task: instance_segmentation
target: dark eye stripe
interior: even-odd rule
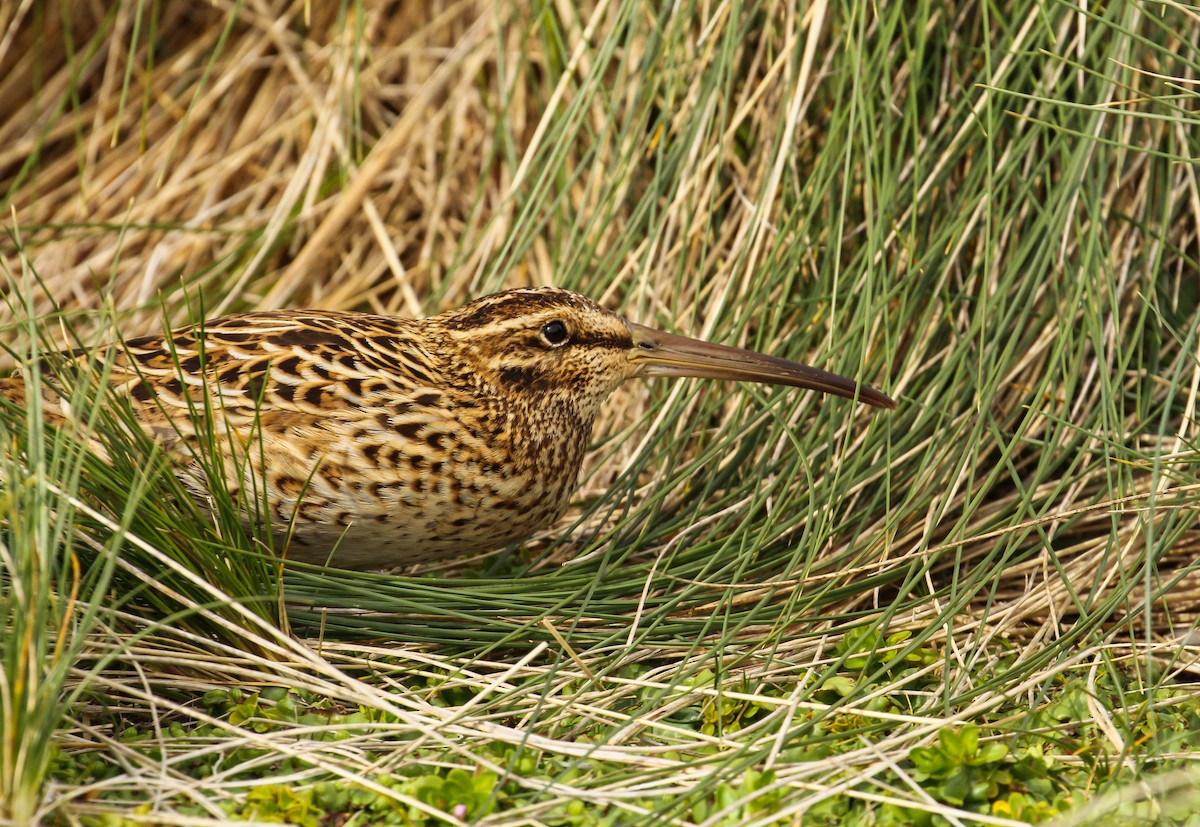
[[[631,337],[617,334],[594,333],[590,335],[577,335],[573,341],[579,345],[590,347],[607,348],[622,350],[632,349],[633,343]]]

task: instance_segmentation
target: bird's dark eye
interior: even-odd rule
[[[565,324],[560,321],[556,320],[548,323],[543,326],[540,333],[542,339],[548,344],[552,346],[558,346],[566,343],[569,337],[569,332]]]

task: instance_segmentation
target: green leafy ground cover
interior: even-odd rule
[[[420,738],[401,717],[283,687],[213,689],[188,703],[209,722],[173,715],[150,726],[138,716],[109,711],[107,726],[124,761],[113,762],[111,749],[80,747],[55,753],[50,776],[82,796],[129,803],[137,813],[151,813],[146,789],[131,784],[129,764],[161,769],[198,783],[175,802],[180,815],[316,825],[331,823],[437,824],[447,812],[469,822],[519,812],[539,823],[559,825],[623,824],[659,818],[714,824],[785,823],[794,819],[779,812],[791,787],[821,773],[808,770],[845,761],[848,767],[833,787],[840,791],[804,807],[805,824],[933,824],[977,814],[987,823],[1045,823],[1073,812],[1100,791],[1191,766],[1187,754],[1199,720],[1194,694],[1180,688],[1132,693],[1118,667],[1099,686],[1069,673],[1041,687],[1042,698],[1022,714],[1001,706],[962,725],[938,726],[935,738],[895,762],[872,763],[867,772],[849,770],[862,761],[862,747],[896,728],[933,723],[919,714],[925,697],[939,690],[927,667],[941,662],[943,653],[928,647],[889,670],[887,683],[866,683],[867,690],[901,683],[907,690],[843,706],[877,671],[878,658],[868,654],[852,657],[838,675],[815,686],[810,701],[795,705],[797,686],[723,683],[708,670],[668,687],[652,679],[655,668],[627,668],[599,687],[587,679],[572,681],[559,692],[564,700],[602,691],[621,697],[605,710],[614,721],[606,725],[579,713],[554,722],[583,748],[577,756],[547,754],[532,744],[487,742],[465,756],[456,750],[415,744]],[[629,779],[629,765],[589,754],[621,739],[629,724],[666,705],[670,709],[637,740],[655,747],[655,761],[636,770],[646,795],[562,799],[563,788],[600,790]],[[719,764],[730,756],[730,742],[763,728],[789,709],[796,738],[776,742],[768,757],[737,749],[741,772],[725,774]],[[1130,823],[1194,824],[1194,800],[1185,794],[1176,804],[1169,797],[1116,810]],[[478,696],[454,674],[405,682],[408,689],[439,708],[454,711]],[[318,753],[350,748],[381,768],[356,782],[304,755],[309,744]],[[684,797],[653,789],[686,772],[712,772],[713,780]],[[216,802],[191,800],[207,786],[245,787],[245,795]],[[1095,720],[1091,710],[1127,709],[1120,720]],[[546,681],[539,675],[515,691],[541,693]],[[399,751],[407,756],[398,766],[388,759]],[[1107,808],[1099,816],[1122,821]],[[103,709],[103,696],[90,700]]]

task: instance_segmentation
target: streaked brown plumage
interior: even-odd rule
[[[140,424],[177,458],[184,481],[201,497],[208,486],[191,452],[199,428],[212,428],[226,456],[226,485],[236,493],[265,491],[273,529],[282,537],[294,520],[288,558],[352,568],[373,568],[476,552],[518,541],[557,519],[567,507],[601,402],[621,383],[635,376],[675,375],[748,380],[813,388],[889,409],[896,403],[879,392],[833,374],[779,359],[675,336],[630,323],[579,294],[551,287],[502,291],[424,321],[355,313],[308,310],[247,313],[109,346],[91,357],[114,362],[111,383],[129,399]],[[0,380],[0,396],[23,405],[24,382]],[[61,398],[46,390],[46,410],[59,421],[71,415]],[[206,389],[213,421],[197,425],[188,409],[204,411]]]

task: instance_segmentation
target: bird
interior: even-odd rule
[[[634,323],[579,293],[550,286],[500,291],[423,320],[356,312],[304,310],[246,312],[42,360],[42,369],[68,387],[70,370],[107,368],[106,381],[114,393],[127,399],[137,424],[166,451],[186,488],[203,503],[217,485],[242,501],[243,520],[265,520],[285,559],[348,569],[382,569],[469,555],[511,545],[554,523],[568,507],[602,402],[624,381],[639,377],[693,377],[795,386],[845,397],[879,408],[896,408],[896,402],[882,392],[839,375],[781,358],[677,335]],[[60,426],[72,417],[68,399],[50,381],[41,383],[45,416]],[[17,376],[0,380],[0,399],[24,407],[28,382]],[[224,466],[199,460],[200,443],[218,446]]]

